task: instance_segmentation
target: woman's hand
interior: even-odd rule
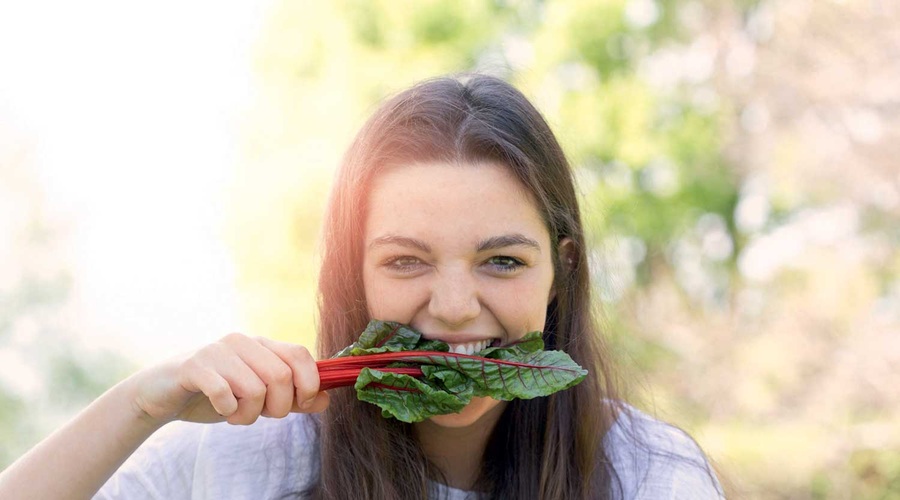
[[[317,412],[326,409],[329,401],[327,393],[319,391],[319,377],[315,361],[307,349],[301,346],[258,337],[254,338],[234,333],[204,347],[187,357],[141,371],[134,375],[135,407],[154,423],[162,424],[175,420],[209,423],[227,421],[232,424],[250,425],[260,416],[281,418],[292,412]]]
[[[260,415],[284,418],[290,411],[305,412],[323,411],[328,405],[328,394],[319,391],[318,367],[309,352],[300,346],[237,334],[232,334],[186,357],[143,370],[107,391],[77,416],[0,473],[0,498],[91,498],[133,451],[164,424],[177,419],[199,422],[217,422],[226,420],[233,424],[252,424]]]

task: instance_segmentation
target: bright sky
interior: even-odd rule
[[[71,328],[94,343],[112,345],[145,362],[172,355],[242,328],[231,257],[222,237],[227,189],[239,154],[239,120],[253,99],[252,50],[271,2],[158,1],[154,2],[17,0],[0,0],[0,118],[33,143],[34,166],[45,192],[53,220],[64,221],[69,231],[64,243],[73,266],[77,319]]]

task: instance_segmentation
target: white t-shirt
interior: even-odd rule
[[[294,498],[315,482],[319,474],[318,443],[312,415],[292,414],[282,419],[261,418],[252,425],[172,423],[159,430],[134,453],[96,495],[95,499],[203,500],[208,499],[277,499]],[[604,439],[606,451],[621,482],[623,499],[689,499],[696,500],[724,498],[721,488],[704,455],[694,441],[683,432],[631,408],[622,414]],[[434,496],[453,500],[476,499],[479,495],[433,483]]]

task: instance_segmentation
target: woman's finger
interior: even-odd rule
[[[265,386],[265,401],[261,414],[280,418],[286,416],[291,409],[294,396],[294,390],[292,368],[275,353],[257,339],[253,339],[239,334],[234,334],[222,339],[226,344],[230,345],[244,362],[262,381]]]
[[[313,399],[308,401],[302,406],[295,404],[291,411],[295,413],[314,413],[324,411],[330,405],[330,396],[328,392],[322,391],[317,394]]]
[[[312,404],[319,393],[320,384],[318,370],[315,360],[308,350],[302,346],[259,337],[258,342],[280,357],[290,368],[293,376],[293,384],[295,393],[296,407],[301,407],[305,404]]]
[[[186,381],[182,386],[187,390],[191,392],[199,392],[205,395],[216,412],[223,417],[230,417],[238,408],[238,402],[228,382],[214,370],[206,368],[199,367],[190,372]]]
[[[228,423],[247,425],[252,424],[260,415],[264,407],[267,389],[265,384],[261,379],[234,350],[231,346],[220,340],[218,344],[218,353],[213,360],[214,368],[228,383],[237,400],[238,406],[235,412],[227,418]]]

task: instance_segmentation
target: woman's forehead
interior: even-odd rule
[[[524,201],[534,205],[535,210],[539,210],[532,193],[515,175],[510,167],[498,162],[481,161],[477,162],[457,161],[447,162],[439,161],[421,162],[411,161],[406,163],[390,165],[380,170],[375,176],[372,182],[372,191],[385,184],[414,184],[422,190],[432,184],[439,183],[448,191],[456,187],[465,187],[472,192],[474,186],[505,194],[511,197],[524,198]]]
[[[387,235],[431,235],[435,237],[468,237],[482,239],[507,234],[521,234],[533,238],[548,232],[533,197],[505,166],[493,164],[432,163],[395,166],[382,172],[371,186],[366,225],[367,241]]]

